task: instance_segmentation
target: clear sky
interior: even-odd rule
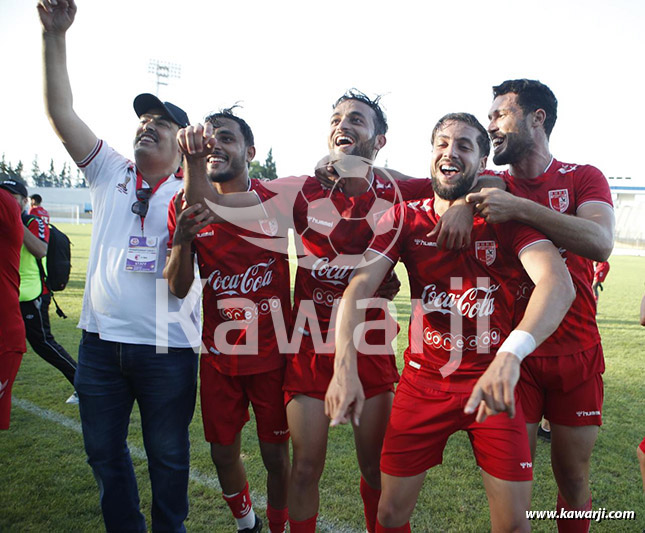
[[[438,118],[447,112],[466,111],[475,114],[486,126],[492,86],[510,78],[525,77],[539,79],[551,87],[559,101],[559,117],[551,138],[553,156],[566,162],[595,164],[608,176],[631,176],[637,185],[645,185],[641,155],[645,150],[643,92],[645,85],[644,52],[645,2],[638,0],[537,1],[475,0],[445,2],[316,1],[248,1],[78,0],[78,17],[68,33],[68,62],[77,113],[98,135],[129,158],[137,121],[131,102],[139,92],[156,92],[155,78],[147,72],[150,59],[180,63],[183,76],[160,89],[159,96],[183,107],[195,123],[210,111],[242,101],[240,113],[254,130],[260,163],[272,146],[279,176],[310,173],[325,151],[331,105],[347,88],[355,87],[371,95],[382,94],[390,126],[387,144],[376,161],[415,176],[428,175],[431,129]],[[0,64],[2,68],[0,150],[13,165],[22,159],[27,176],[36,153],[42,170],[53,157],[57,170],[68,157],[45,118],[42,99],[40,26],[34,0],[0,0]]]

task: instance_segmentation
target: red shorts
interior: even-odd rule
[[[467,430],[478,466],[493,477],[510,481],[532,481],[532,464],[524,417],[520,405],[516,402],[516,416],[512,419],[505,413],[489,417],[482,424],[475,421],[475,415],[464,415],[463,410],[470,394],[437,390],[435,382],[406,367],[396,391],[381,455],[381,471],[389,475],[400,477],[415,476],[442,462],[443,451],[449,436],[460,430]]]
[[[200,393],[202,414],[205,437],[207,442],[230,446],[249,418],[248,403],[252,404],[255,415],[259,441],[273,443],[285,442],[290,438],[283,400],[282,390],[284,375],[284,367],[264,373],[238,376],[224,375],[202,358],[200,362]]]
[[[641,443],[640,443],[639,447],[642,452],[645,453],[645,437]]]
[[[0,430],[4,430],[8,429],[10,424],[11,403],[12,394],[11,396],[12,387],[20,366],[23,354],[19,352],[5,352],[0,354]]]
[[[287,362],[284,387],[284,401],[285,405],[295,396],[301,394],[324,401],[325,396],[334,371],[334,356],[316,354],[311,347],[306,345],[308,337],[304,337],[301,351],[297,354],[287,355]],[[385,355],[358,355],[358,373],[367,399],[371,398],[385,392],[394,392],[394,383],[398,382],[399,376],[394,355],[387,354]]]
[[[602,409],[604,394],[602,375],[605,369],[602,347],[598,344],[590,349],[570,355],[551,357],[526,357],[521,366],[521,375],[518,388],[527,423],[538,423],[543,416],[553,423],[570,426],[602,425]]]

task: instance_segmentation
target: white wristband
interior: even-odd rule
[[[509,352],[513,354],[518,358],[520,362],[531,353],[534,351],[537,346],[534,337],[528,332],[520,330],[513,330],[497,351],[499,352]]]

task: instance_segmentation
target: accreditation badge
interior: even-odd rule
[[[126,261],[125,270],[129,272],[152,273],[156,272],[157,268],[158,254],[158,249],[157,245],[158,241],[157,237],[131,236],[129,237]]]

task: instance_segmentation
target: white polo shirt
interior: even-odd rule
[[[157,258],[156,270],[152,272],[126,271],[126,260],[131,236],[142,236],[141,218],[130,210],[136,199],[136,170],[133,163],[113,150],[100,139],[90,154],[77,165],[84,173],[89,184],[93,210],[93,228],[82,311],[78,327],[97,334],[104,340],[125,343],[175,347],[175,348],[200,346],[201,329],[200,310],[200,283],[195,283],[186,299],[178,299],[171,294],[162,274],[165,263],[168,237],[167,220],[168,206],[173,196],[182,186],[182,180],[172,175],[157,189],[150,199],[148,212],[144,220],[144,235],[148,238],[156,238]]]

